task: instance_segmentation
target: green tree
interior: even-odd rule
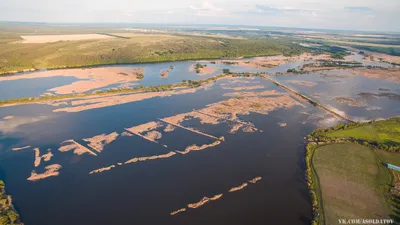
[[[7,214],[11,222],[11,224],[17,223],[19,220],[19,215],[13,211],[9,211]]]

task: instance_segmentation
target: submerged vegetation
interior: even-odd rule
[[[0,179],[0,225],[22,225],[19,216],[16,212],[12,205],[12,201],[10,196],[6,195],[4,182]]]
[[[195,66],[195,69],[196,73],[200,73],[202,68],[206,67],[208,65],[203,64],[205,65],[203,65],[199,63],[198,62]]]

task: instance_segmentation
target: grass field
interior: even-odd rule
[[[358,127],[347,129],[333,131],[325,134],[327,137],[340,138],[352,138],[360,140],[364,140],[370,142],[382,143],[391,142],[396,142],[400,145],[400,118],[393,118],[387,120],[371,122]]]
[[[326,224],[338,224],[338,219],[372,218],[389,218],[390,211],[384,197],[384,186],[391,183],[391,179],[388,170],[380,164],[376,158],[373,150],[368,147],[351,143],[344,143],[342,144],[334,144],[318,147],[315,151],[312,162],[318,176],[321,190]]]
[[[0,73],[14,72],[34,68],[52,68],[75,67],[98,65],[151,62],[157,62],[228,57],[247,57],[282,54],[289,55],[298,54],[304,51],[302,47],[294,43],[289,39],[230,39],[181,35],[157,34],[133,34],[126,33],[126,38],[113,38],[90,40],[59,41],[50,43],[21,43],[23,39],[19,36],[24,36],[24,33],[1,32],[0,28]],[[41,35],[37,38],[41,40],[47,36]]]
[[[316,215],[320,212],[320,217],[316,216],[316,221],[322,221],[322,224],[338,224],[338,219],[371,218],[382,218],[386,219],[392,218],[400,221],[399,213],[392,207],[400,206],[396,189],[400,186],[400,181],[397,177],[398,172],[392,171],[385,167],[385,162],[400,166],[400,154],[396,152],[388,152],[398,148],[400,141],[400,118],[392,118],[385,120],[351,124],[339,124],[332,128],[315,130],[308,139],[315,140],[321,144],[310,143],[307,148],[307,175],[313,200],[318,207],[313,208]]]

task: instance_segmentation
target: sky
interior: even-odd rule
[[[379,31],[400,31],[400,0],[244,0],[123,0],[12,0],[0,0],[0,21],[48,22],[67,23],[156,23],[181,24],[209,24],[232,25],[248,25],[286,27],[314,28]]]

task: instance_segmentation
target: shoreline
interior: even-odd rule
[[[153,64],[173,62],[191,61],[206,60],[234,60],[247,59],[257,57],[265,57],[283,55],[282,54],[272,54],[254,55],[235,57],[226,57],[228,58],[220,57],[206,57],[192,58],[172,60],[160,60],[138,61],[115,63],[102,63],[86,65],[66,66],[47,67],[43,68],[28,68],[20,70],[15,70],[0,72],[0,76],[9,76],[23,74],[27,74],[36,72],[41,71],[46,71],[64,69],[81,69],[94,68],[111,66],[126,65],[149,64]],[[301,55],[302,53],[298,54]]]
[[[122,94],[135,93],[139,93],[169,91],[177,89],[188,88],[195,88],[199,87],[204,84],[207,84],[211,82],[226,78],[233,77],[239,77],[262,76],[262,74],[240,73],[233,74],[223,74],[212,77],[202,80],[187,82],[183,82],[175,84],[164,85],[144,87],[124,88],[103,90],[92,93],[66,94],[68,95],[52,95],[37,97],[13,98],[15,99],[0,100],[0,107],[5,107],[35,103],[47,102],[63,100],[82,98],[97,96],[109,96]]]
[[[381,160],[378,151],[386,152],[396,154],[396,151],[390,151],[383,149],[377,141],[376,141],[354,137],[327,137],[326,134],[332,132],[343,130],[349,130],[367,126],[378,121],[371,121],[369,122],[361,122],[338,124],[332,127],[326,128],[325,129],[319,128],[316,129],[306,136],[304,145],[305,151],[305,155],[304,157],[306,166],[305,177],[307,182],[308,190],[312,202],[313,218],[310,224],[319,224],[323,225],[327,223],[325,213],[321,184],[317,171],[314,166],[313,160],[315,152],[321,147],[342,144],[356,144],[364,147],[370,148],[378,165],[382,166],[385,162]],[[376,189],[382,192],[383,200],[388,203],[386,210],[392,210],[391,206],[388,200],[394,196],[392,192],[392,188],[388,189]],[[400,117],[389,117],[383,121],[399,120]],[[390,183],[385,185],[394,186],[393,174],[391,177]]]

